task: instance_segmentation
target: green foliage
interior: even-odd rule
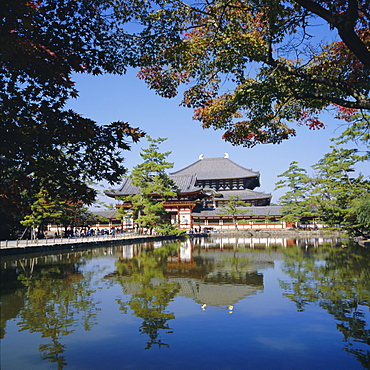
[[[37,228],[43,224],[47,222],[52,222],[61,217],[63,213],[63,209],[66,203],[57,199],[52,199],[48,193],[46,189],[41,189],[36,196],[36,200],[31,206],[31,214],[26,215],[20,223],[26,227],[30,227],[32,231],[33,231]],[[36,235],[32,232],[32,239]]]
[[[359,147],[363,146],[367,147],[367,152],[364,153],[365,157],[364,159],[366,160],[366,156],[369,156],[370,132],[370,116],[368,113],[352,110],[342,108],[338,110],[337,118],[346,121],[349,125],[342,133],[338,138],[332,139],[338,145],[349,143],[351,141],[355,142]]]
[[[298,167],[296,162],[293,162],[288,170],[280,176],[286,179],[277,183],[277,188],[288,186],[289,190],[280,200],[287,221],[290,217],[297,221],[304,216],[318,216],[331,227],[347,231],[351,234],[366,236],[370,234],[368,214],[368,201],[370,194],[370,182],[362,173],[354,175],[357,163],[368,162],[370,158],[368,129],[369,125],[369,117],[361,114],[361,118],[357,115],[346,115],[348,120],[355,124],[348,128],[337,138],[332,140],[337,144],[331,147],[331,152],[328,153],[312,167],[316,171],[312,177],[308,176],[305,170]],[[366,149],[362,151],[357,148],[347,148],[355,142],[361,142]],[[360,131],[355,127],[361,127]]]
[[[180,244],[176,243],[172,243],[150,251],[143,252],[128,261],[120,260],[116,262],[117,274],[125,276],[129,275],[128,281],[119,280],[124,289],[127,283],[132,283],[141,288],[137,293],[133,294],[128,302],[117,301],[122,312],[126,314],[128,306],[132,311],[134,315],[143,319],[139,332],[148,336],[148,340],[146,350],[150,348],[154,345],[168,347],[168,344],[164,343],[160,336],[161,330],[165,330],[167,334],[172,332],[169,326],[168,321],[175,318],[173,313],[167,311],[167,307],[176,295],[179,290],[179,283],[170,282],[164,278],[164,271],[168,257],[177,252]]]
[[[82,202],[74,203],[64,201],[57,197],[55,198],[51,197],[46,189],[41,189],[35,197],[35,201],[30,205],[31,211],[29,214],[25,215],[24,219],[20,221],[21,225],[31,228],[32,231],[38,230],[39,233],[42,237],[43,227],[49,223],[60,225],[67,229],[68,227],[85,226],[88,221],[93,221],[97,218],[84,206]],[[36,237],[35,233],[31,232],[33,237]]]
[[[166,235],[178,236],[179,237],[186,235],[186,231],[178,228],[176,225],[168,224],[162,224],[157,226],[153,229],[159,234]]]
[[[86,184],[90,180],[116,182],[125,171],[122,154],[122,150],[129,150],[129,141],[137,141],[143,133],[123,122],[118,121],[108,124],[99,124],[72,111],[64,109],[68,99],[77,97],[78,93],[71,78],[74,73],[85,73],[100,74],[106,72],[123,72],[123,68],[119,67],[110,43],[115,22],[107,16],[108,2],[93,0],[49,0],[39,1],[17,0],[3,0],[0,11],[0,40],[2,47],[0,58],[0,156],[2,164],[0,174],[1,178],[8,178],[14,185],[20,185],[9,176],[15,168],[27,177],[32,177],[35,195],[41,189],[46,189],[52,197],[76,201],[81,199],[86,203],[90,203],[95,199],[96,192]],[[13,189],[19,194],[22,189]],[[0,213],[7,212],[2,207]],[[7,195],[3,192],[0,197]]]
[[[350,211],[352,217],[355,217],[357,225],[357,227],[361,227],[368,231],[369,234],[370,226],[370,195],[367,195],[353,201],[353,205]]]
[[[20,224],[31,229],[33,238],[37,237],[34,231],[38,230],[38,234],[42,236],[43,228],[46,224],[50,223],[60,225],[67,229],[68,227],[85,226],[88,221],[93,221],[97,218],[84,206],[82,202],[75,203],[67,202],[57,197],[55,198],[51,197],[46,189],[42,189],[36,194],[34,202],[30,206],[31,212],[25,215]]]
[[[370,140],[369,132],[370,124],[369,116],[364,114],[360,114],[353,112],[347,113],[346,111],[341,117],[352,124],[337,138],[332,140],[336,145],[331,147],[331,152],[326,154],[318,163],[313,166],[316,172],[316,176],[314,180],[314,193],[318,202],[323,218],[330,226],[343,228],[351,234],[358,235],[370,235],[370,230],[366,218],[358,217],[367,207],[367,200],[370,194],[370,181],[361,173],[354,177],[356,164],[362,162],[368,162],[370,158],[370,152],[369,148]],[[353,146],[353,141],[359,145],[354,148],[348,148],[348,144]],[[362,146],[364,150],[359,150]]]
[[[319,211],[322,215],[323,220],[333,227],[344,227],[347,231],[361,234],[366,231],[361,227],[359,228],[354,215],[354,210],[351,210],[354,201],[370,195],[370,183],[360,174],[355,177],[350,176],[354,171],[354,166],[360,160],[356,149],[338,149],[332,146],[332,151],[324,156],[325,157],[312,167],[316,170],[316,175],[313,181],[314,186],[313,193],[319,206]]]
[[[7,161],[0,156],[0,239],[8,239],[14,237],[14,235],[20,227],[20,222],[26,214],[30,213],[30,205],[33,201],[33,195],[31,190],[33,185],[32,179],[24,173],[21,169],[9,166]],[[6,168],[7,170],[1,171]]]
[[[99,310],[93,296],[94,290],[91,286],[91,276],[83,276],[78,269],[78,264],[63,265],[41,269],[32,265],[31,271],[25,270],[18,278],[22,283],[27,292],[24,306],[20,312],[18,319],[19,330],[40,334],[44,341],[38,346],[42,359],[55,364],[61,369],[68,365],[64,354],[67,346],[63,342],[63,338],[73,332],[79,325],[86,331],[90,331],[96,323],[96,317]]]
[[[298,311],[303,312],[310,303],[319,306],[335,318],[337,328],[343,336],[344,350],[355,355],[364,367],[368,369],[369,359],[369,352],[365,346],[369,346],[370,331],[364,319],[364,310],[370,299],[369,282],[370,277],[369,262],[369,254],[367,250],[358,246],[350,245],[345,248],[341,247],[335,248],[331,245],[313,250],[301,250],[296,248],[284,249],[284,255],[283,270],[289,278],[279,282],[285,296],[295,303]]]
[[[310,193],[311,180],[305,169],[298,167],[298,162],[292,161],[288,170],[277,176],[283,179],[276,183],[275,189],[288,188],[288,191],[278,200],[282,207],[283,216],[283,220],[287,222],[291,222],[295,223],[300,221],[303,217],[313,217],[317,216],[315,209],[316,204],[314,202]]]

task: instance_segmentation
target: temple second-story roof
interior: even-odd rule
[[[237,196],[241,199],[246,200],[263,199],[267,198],[271,199],[272,195],[268,193],[260,192],[248,189],[243,189],[245,190],[236,190],[218,191],[217,194],[216,198],[221,199],[219,200],[226,199],[228,200],[231,196]]]
[[[246,168],[234,162],[227,157],[205,158],[201,156],[199,160],[180,170],[175,172],[171,173],[171,175],[183,175],[196,174],[198,180],[217,179],[228,179],[254,177],[259,177],[259,173]]]
[[[102,217],[108,219],[115,219],[117,216],[117,210],[115,209],[113,210],[96,210],[92,211],[93,214],[99,217]]]
[[[174,181],[176,185],[180,190],[181,193],[185,193],[194,192],[202,190],[202,188],[198,186],[196,186],[197,175],[195,174],[178,175],[170,174],[169,177]]]

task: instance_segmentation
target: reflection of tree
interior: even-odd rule
[[[22,283],[17,280],[17,273],[15,269],[0,269],[0,290],[1,294],[0,299],[0,340],[3,339],[6,333],[6,325],[7,321],[12,319],[16,317],[24,305],[24,300],[25,290]]]
[[[246,255],[241,253],[244,249],[240,248],[237,250],[235,246],[232,255],[224,256],[220,260],[214,273],[208,275],[204,280],[206,283],[225,284],[229,284],[236,285],[240,284],[245,285],[263,287],[263,275],[254,271],[250,272],[246,271],[254,265],[253,254]]]
[[[311,281],[315,278],[313,278],[315,259],[312,255],[295,248],[290,248],[285,251],[285,255],[284,264],[282,268],[292,279],[291,283],[280,282],[281,287],[286,291],[285,296],[291,299],[296,305],[299,312],[303,312],[306,305],[315,301],[318,294],[317,290],[312,286]]]
[[[245,254],[241,254],[239,253],[246,250],[243,248],[238,248],[238,238],[236,238],[236,242],[233,246],[233,252],[232,256],[225,258],[222,259],[221,267],[230,269],[233,276],[239,276],[246,268],[250,267],[253,263],[253,258],[250,257],[250,255],[246,256]]]
[[[169,283],[164,277],[164,271],[168,257],[180,247],[179,243],[174,244],[168,244],[152,251],[146,251],[142,253],[130,260],[117,260],[116,266],[120,281],[125,289],[127,283],[132,287],[138,286],[138,292],[133,294],[128,302],[123,302],[119,299],[120,308],[123,312],[127,313],[127,306],[132,310],[134,315],[143,319],[143,322],[139,330],[140,333],[148,335],[149,339],[147,343],[146,349],[150,349],[153,345],[169,347],[169,345],[162,342],[159,331],[164,329],[168,333],[172,332],[169,326],[168,321],[175,318],[174,313],[166,312],[166,308],[179,290],[179,284],[175,283]],[[122,275],[129,275],[129,278],[122,278]]]
[[[85,277],[72,265],[66,266],[60,265],[52,267],[40,269],[22,274],[19,278],[27,289],[25,304],[19,315],[20,319],[19,325],[22,331],[36,332],[41,333],[43,338],[50,338],[50,342],[45,344],[40,344],[39,349],[41,353],[41,358],[53,363],[57,363],[58,369],[62,369],[67,364],[63,355],[66,348],[61,342],[61,337],[71,334],[81,321],[85,330],[89,331],[95,322],[97,308],[92,296],[94,291],[90,287],[90,282],[91,278]]]
[[[369,288],[370,274],[369,263],[370,251],[356,246],[350,246],[346,248],[320,248],[320,252],[325,252],[320,256],[318,251],[310,253],[310,250],[304,252],[299,249],[288,249],[285,259],[283,269],[291,278],[291,282],[281,282],[281,286],[286,291],[285,295],[295,302],[299,311],[303,311],[305,305],[309,302],[316,302],[337,320],[337,329],[344,335],[345,350],[354,355],[364,368],[370,369],[370,352],[364,348],[370,344],[370,330],[367,325],[362,307],[370,305],[370,292]],[[324,259],[325,264],[317,262]]]

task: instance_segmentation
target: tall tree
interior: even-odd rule
[[[179,0],[129,1],[117,1],[117,15],[123,21],[134,21],[140,24],[135,35],[128,35],[122,29],[118,36],[136,46],[138,65],[143,67],[139,74],[158,94],[168,97],[176,96],[180,84],[190,82],[190,87],[185,91],[183,105],[196,109],[193,117],[201,122],[203,127],[225,130],[223,138],[235,145],[252,146],[258,143],[278,143],[296,134],[290,123],[297,121],[314,129],[325,127],[318,117],[319,112],[335,104],[341,107],[370,110],[370,16],[368,0],[326,1],[296,0],[280,1],[201,0],[193,4]]]
[[[43,231],[43,226],[48,222],[54,222],[58,219],[63,215],[63,209],[66,205],[64,201],[57,199],[52,199],[48,193],[46,189],[41,189],[36,196],[36,200],[31,206],[31,213],[25,216],[23,220],[19,222],[25,226],[31,228],[31,239],[35,239],[39,234],[41,235]]]
[[[370,161],[370,116],[366,114],[362,114],[354,110],[341,108],[338,112],[341,118],[352,124],[337,138],[332,139],[335,145],[331,147],[331,152],[326,154],[318,163],[313,166],[316,172],[313,184],[317,202],[320,206],[319,210],[325,220],[332,226],[339,225],[343,227],[353,234],[362,235],[369,235],[370,231],[368,217],[362,217],[363,213],[368,209],[368,199],[370,195],[370,183],[367,174],[356,173],[357,164]]]
[[[282,207],[283,219],[288,222],[298,223],[303,217],[312,217],[318,215],[315,211],[315,204],[312,197],[311,190],[311,180],[305,169],[299,167],[298,162],[294,161],[290,163],[288,170],[277,176],[282,179],[276,183],[275,189],[285,188],[289,189],[284,195],[279,198],[279,203]]]
[[[332,151],[328,153],[316,164],[312,166],[316,172],[315,178],[313,180],[313,193],[319,206],[318,210],[323,220],[333,227],[339,227],[344,228],[351,233],[365,235],[370,233],[369,227],[365,220],[359,219],[357,217],[354,207],[366,207],[365,201],[362,206],[362,202],[370,196],[370,183],[361,173],[355,176],[355,165],[361,160],[362,156],[358,155],[358,150],[332,147]],[[364,225],[360,222],[365,221]]]
[[[368,201],[370,194],[370,183],[367,175],[356,172],[357,164],[364,162],[368,162],[370,158],[369,143],[370,145],[369,115],[361,114],[356,111],[341,108],[339,113],[341,118],[351,123],[351,127],[347,128],[338,138],[331,139],[334,143],[330,152],[326,154],[312,167],[315,171],[314,176],[308,176],[305,170],[297,166],[297,162],[293,162],[288,170],[281,176],[286,178],[276,184],[278,188],[288,185],[290,189],[280,200],[283,205],[283,213],[295,215],[299,219],[307,207],[309,212],[313,205],[317,215],[332,227],[344,229],[352,234],[365,236],[370,234],[369,219],[366,215],[368,208]]]
[[[139,189],[139,193],[135,194],[124,199],[130,201],[134,219],[140,229],[145,228],[149,228],[150,232],[156,227],[160,227],[169,223],[168,216],[164,208],[164,204],[167,198],[176,196],[178,190],[176,184],[169,177],[165,171],[173,167],[173,163],[168,162],[166,159],[171,152],[159,153],[159,145],[167,139],[164,138],[152,139],[148,134],[146,137],[149,143],[149,148],[143,149],[141,155],[143,162],[134,167],[130,177],[133,185]]]
[[[129,150],[129,142],[138,140],[144,133],[120,121],[102,125],[71,110],[65,109],[67,100],[78,96],[72,77],[73,73],[91,73],[97,75],[105,72],[123,73],[123,67],[119,64],[110,39],[115,27],[112,19],[108,15],[108,2],[97,0],[3,0],[0,9],[0,40],[2,47],[0,58],[0,139],[1,179],[7,178],[12,169],[17,168],[27,176],[31,176],[36,186],[36,192],[43,187],[52,195],[62,196],[66,199],[81,199],[90,204],[95,196],[95,191],[86,184],[88,180],[106,180],[111,183],[116,182],[124,172],[122,150]]]
[[[32,179],[19,168],[8,166],[7,161],[0,157],[0,168],[2,169],[6,168],[9,170],[5,171],[0,178],[0,239],[8,239],[14,237],[17,227],[19,228],[19,222],[25,215],[30,213],[30,204],[32,204],[33,198],[33,194],[29,191],[32,187]]]

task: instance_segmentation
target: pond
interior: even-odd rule
[[[209,237],[176,242],[158,242],[104,247],[41,256],[1,257],[1,369],[289,369],[370,369],[370,268],[370,250],[339,239],[274,239]]]

